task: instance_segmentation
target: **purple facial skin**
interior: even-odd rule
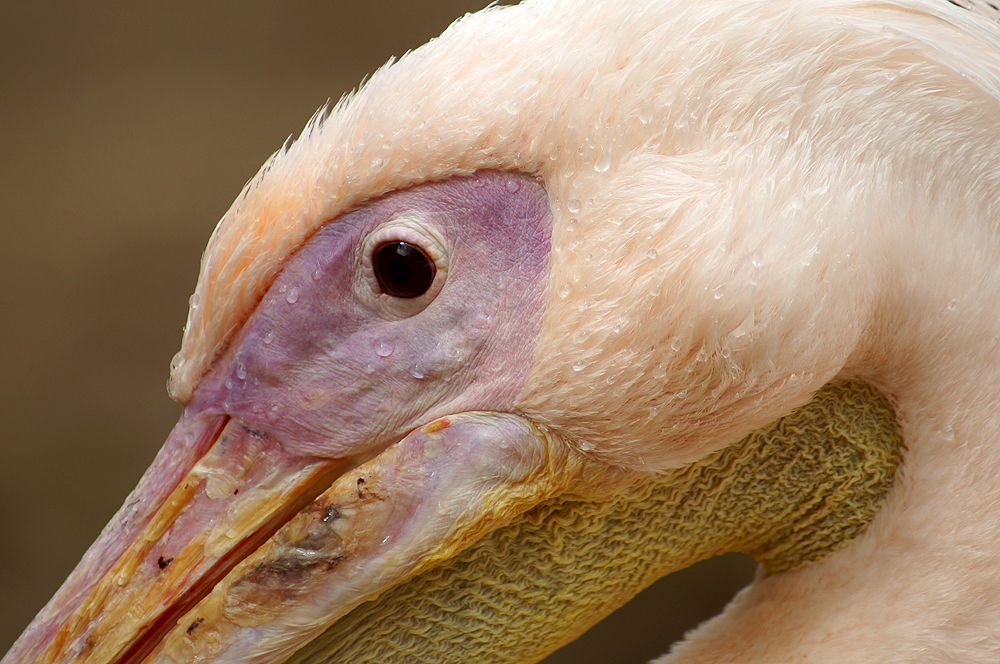
[[[542,318],[550,245],[551,217],[545,192],[535,180],[507,173],[483,172],[474,176],[427,184],[387,196],[328,224],[290,259],[231,347],[197,391],[188,411],[222,412],[281,441],[288,450],[310,455],[338,457],[380,449],[414,428],[443,415],[472,410],[511,410],[528,374]],[[439,293],[418,313],[402,317],[373,304],[373,288],[363,266],[367,238],[399,217],[415,218],[445,241],[447,275]]]
[[[9,653],[9,662],[32,660],[59,631],[72,612],[81,609],[53,662],[115,642],[117,663],[139,661],[230,570],[342,474],[377,455],[419,428],[442,417],[475,411],[510,413],[525,385],[540,330],[547,282],[552,219],[545,191],[536,180],[512,173],[483,172],[393,193],[327,223],[286,264],[259,305],[202,382],[145,477],[60,590]],[[421,247],[436,261],[434,286],[422,297],[399,299],[381,292],[370,265],[374,248],[398,239]],[[83,602],[94,592],[142,616],[138,627],[119,627],[120,619],[102,614],[103,600]],[[506,444],[504,436],[484,424],[466,446]],[[124,574],[119,559],[139,561]]]

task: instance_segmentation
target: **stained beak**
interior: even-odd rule
[[[541,325],[551,218],[546,194],[536,180],[497,172],[395,193],[330,222],[291,257],[223,351],[193,386],[181,419],[142,482],[63,587],[2,663],[75,662],[127,664],[169,658],[184,662],[212,656],[218,661],[277,661],[364,600],[464,548],[518,514],[564,489],[580,462],[566,446],[553,444],[527,420],[511,415],[533,360],[532,345]],[[366,266],[381,239],[421,244],[435,260],[425,298],[391,298]]]
[[[360,603],[461,550],[539,502],[563,491],[580,465],[560,446],[552,446],[542,433],[520,417],[497,414],[464,414],[425,425],[363,464],[357,458],[323,459],[289,455],[279,440],[227,417],[185,413],[142,482],[60,591],[4,661],[132,663],[146,661],[271,661],[291,653]]]

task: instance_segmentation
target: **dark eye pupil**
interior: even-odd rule
[[[373,256],[373,267],[376,278],[383,292],[392,296],[402,298],[415,298],[426,292],[432,284],[435,276],[435,266],[426,254],[417,246],[405,242],[398,241],[385,244],[377,248]]]

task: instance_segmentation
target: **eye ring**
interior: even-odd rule
[[[402,299],[410,299],[419,297],[431,289],[437,271],[434,262],[419,246],[402,240],[394,240],[379,245],[372,254],[372,265],[374,274],[382,293]]]
[[[419,313],[435,299],[441,291],[450,271],[450,245],[437,227],[412,214],[404,214],[385,221],[374,228],[360,245],[359,297],[391,318],[402,319]],[[376,255],[383,250],[391,252],[385,257],[391,259],[393,249],[398,253],[403,244],[414,249],[407,254],[416,264],[410,263],[411,275],[414,266],[421,275],[406,288],[396,288],[391,281],[392,275],[386,278],[386,271],[378,267],[381,277],[376,270]],[[428,265],[420,267],[425,259]]]

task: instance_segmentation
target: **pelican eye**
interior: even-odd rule
[[[422,249],[415,245],[401,241],[393,241],[380,245],[372,255],[372,265],[376,279],[382,292],[398,298],[416,298],[428,291],[433,283],[436,272],[435,264]]]

